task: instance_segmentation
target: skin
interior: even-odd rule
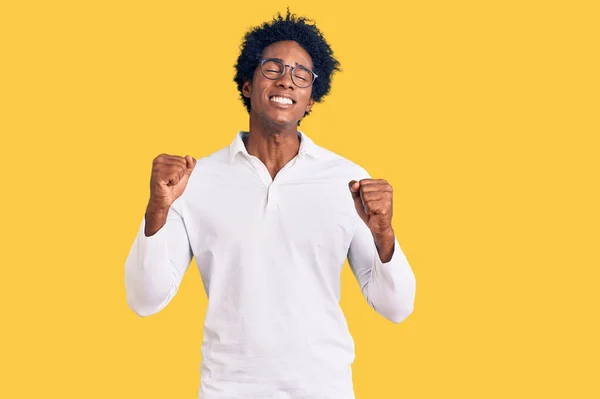
[[[394,252],[395,238],[395,234],[392,227],[393,199],[393,191],[391,186],[386,180],[380,179],[361,179],[363,180],[349,182],[349,186],[357,213],[369,228],[373,236],[381,261],[385,263],[390,261]]]
[[[244,82],[242,89],[243,95],[250,99],[251,104],[249,136],[245,143],[248,153],[260,159],[267,168],[272,178],[290,161],[298,154],[300,144],[297,134],[298,121],[315,105],[311,93],[312,87],[300,88],[293,83],[289,67],[281,78],[274,80],[265,79],[258,66],[251,81]],[[380,259],[384,262],[390,261],[394,252],[395,236],[391,223],[392,217],[392,187],[387,181],[379,179],[365,179],[349,182],[349,190],[354,202],[357,213],[366,224],[372,233]],[[165,223],[170,206],[184,191],[189,177],[197,161],[190,156],[182,157],[162,154],[154,159],[151,181],[151,194],[146,213],[145,236],[154,235]],[[313,69],[312,57],[295,41],[279,41],[265,48],[263,52],[263,58],[278,58],[288,65],[301,65]],[[290,105],[282,105],[270,100],[273,95],[284,96],[292,99],[294,103]]]
[[[249,154],[255,156],[260,159],[270,172],[273,179],[280,169],[297,155],[300,145],[297,135],[297,128],[299,120],[314,106],[314,100],[311,96],[312,86],[307,88],[299,88],[292,82],[290,69],[286,67],[286,73],[277,80],[270,80],[264,77],[257,66],[252,80],[244,83],[242,87],[243,96],[250,98],[251,103],[249,136],[246,145]],[[278,58],[288,65],[302,65],[310,69],[314,68],[310,56],[300,45],[292,41],[282,41],[272,44],[264,49],[262,58]],[[276,94],[291,98],[295,102],[291,106],[279,104],[270,100],[271,96]]]

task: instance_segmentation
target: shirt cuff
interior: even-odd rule
[[[383,262],[380,257],[375,242],[373,242],[375,253],[374,252],[375,263],[376,267],[389,267],[389,265],[396,263],[400,258],[404,258],[404,255],[399,245],[398,239],[394,238],[394,248],[393,253],[391,259],[387,262]]]
[[[138,251],[140,255],[144,256],[144,257],[148,255],[150,250],[151,254],[152,255],[156,256],[157,248],[160,252],[163,249],[165,240],[164,236],[166,228],[166,224],[161,227],[156,233],[150,236],[145,236],[145,230],[146,222],[145,215],[142,219],[138,233]]]

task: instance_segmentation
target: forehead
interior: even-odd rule
[[[291,65],[300,64],[310,68],[312,68],[312,59],[308,53],[295,41],[279,41],[267,46],[263,51],[263,58],[278,58],[284,61],[284,63]]]

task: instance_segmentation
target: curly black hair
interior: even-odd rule
[[[325,96],[329,93],[331,85],[331,79],[334,72],[341,70],[339,61],[334,57],[333,51],[321,32],[316,26],[312,20],[291,14],[288,7],[285,19],[279,12],[270,22],[266,22],[249,30],[244,37],[240,54],[235,65],[236,72],[234,80],[237,85],[240,97],[249,113],[251,109],[250,99],[243,95],[242,88],[244,82],[251,81],[261,58],[264,49],[275,42],[284,41],[295,41],[312,57],[313,69],[318,76],[312,86],[311,96],[315,102],[321,102]]]

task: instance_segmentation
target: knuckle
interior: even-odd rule
[[[158,165],[163,164],[168,160],[168,155],[163,153],[154,158],[153,163],[154,165]]]

